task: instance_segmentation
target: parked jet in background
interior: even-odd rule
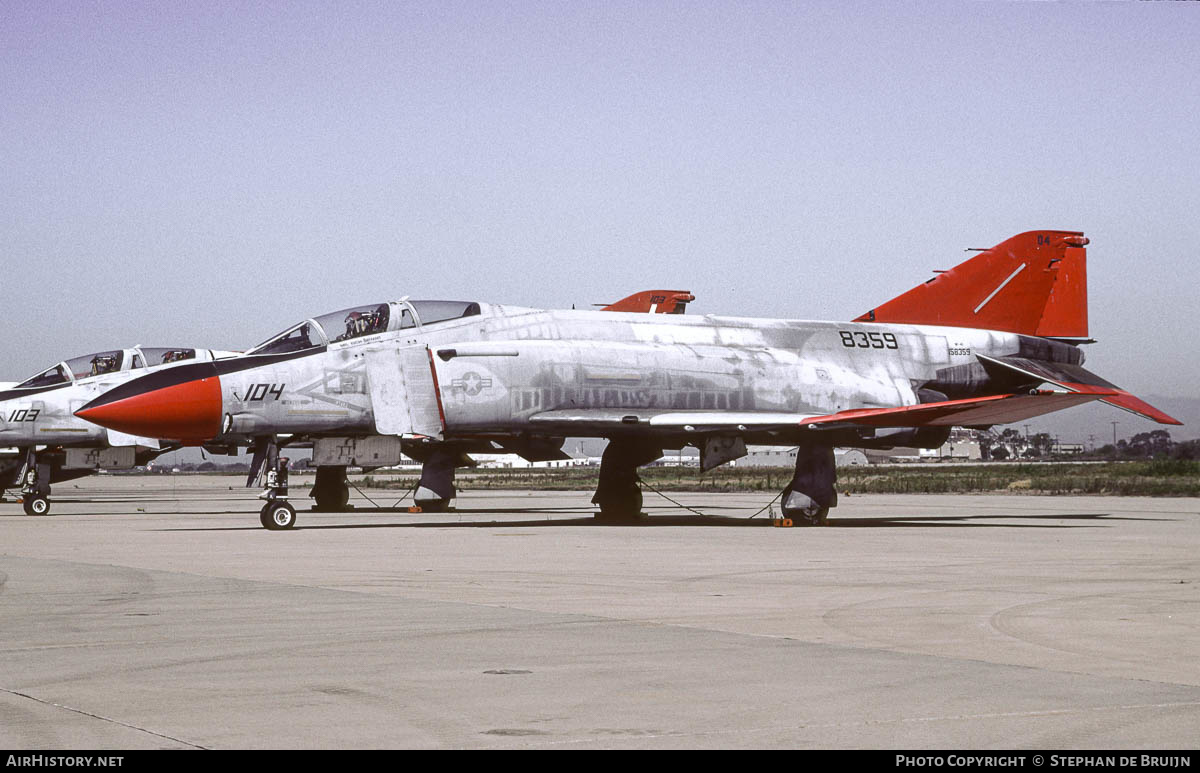
[[[317,503],[342,501],[345,465],[376,467],[398,463],[402,451],[424,463],[416,500],[429,510],[444,507],[454,495],[453,474],[472,451],[499,447],[533,459],[558,457],[564,436],[608,437],[594,500],[604,518],[627,518],[641,511],[637,469],[671,449],[695,445],[704,471],[744,455],[746,443],[798,446],[795,475],[782,494],[782,513],[809,525],[822,523],[836,502],[833,447],[939,447],[952,426],[982,427],[1017,421],[1099,399],[1165,424],[1178,422],[1083,368],[1080,343],[1088,342],[1085,236],[1072,231],[1033,231],[1011,238],[851,322],[550,311],[459,301],[401,301],[354,308],[304,320],[234,359],[189,365],[131,380],[92,400],[76,414],[117,431],[166,438],[185,444],[255,442],[270,464],[280,435],[313,440]],[[289,528],[296,514],[284,496],[274,496],[259,515],[267,528]]]
[[[25,513],[41,515],[49,512],[51,484],[95,473],[99,469],[125,469],[144,464],[173,447],[153,438],[139,437],[96,426],[72,415],[85,403],[119,383],[139,374],[154,372],[181,362],[211,362],[216,356],[211,350],[137,347],[89,354],[58,363],[22,382],[0,387],[0,445],[10,451],[0,456],[0,490],[20,486]]]
[[[600,310],[607,311],[632,312],[639,313],[684,314],[687,304],[695,300],[695,296],[687,291],[657,290],[641,291],[610,305],[597,304],[604,307]]]

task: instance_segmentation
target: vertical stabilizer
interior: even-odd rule
[[[1042,230],[1020,234],[978,254],[949,270],[860,316],[855,321],[956,326],[989,329],[1054,338],[1086,338],[1088,334],[1085,237],[1081,232]]]

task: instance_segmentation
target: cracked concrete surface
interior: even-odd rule
[[[1200,504],[1197,500],[996,496],[847,496],[823,529],[778,529],[747,517],[770,500],[771,494],[671,495],[715,517],[697,517],[647,494],[649,521],[639,526],[595,526],[583,492],[467,492],[455,514],[427,515],[362,510],[341,514],[301,513],[297,531],[274,534],[258,527],[255,500],[232,478],[95,478],[56,488],[52,516],[29,518],[12,502],[0,504],[0,745],[19,748],[674,747],[1134,748],[1191,746],[1200,725]],[[380,503],[400,494],[369,492]]]

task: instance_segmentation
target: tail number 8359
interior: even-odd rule
[[[891,333],[884,333],[857,331],[844,331],[839,331],[843,346],[851,348],[898,349],[898,342],[896,336]]]

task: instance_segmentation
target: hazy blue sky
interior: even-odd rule
[[[1139,393],[1194,397],[1200,376],[1196,338],[1200,183],[1200,7],[1193,3],[587,3],[7,2],[0,4],[0,311],[5,333],[0,379],[19,379],[59,358],[132,343],[244,348],[304,316],[407,294],[553,306],[609,301],[651,285],[694,290],[693,311],[822,319],[851,318],[982,248],[1034,227],[1084,230],[1089,236],[1092,332],[1089,366]]]

